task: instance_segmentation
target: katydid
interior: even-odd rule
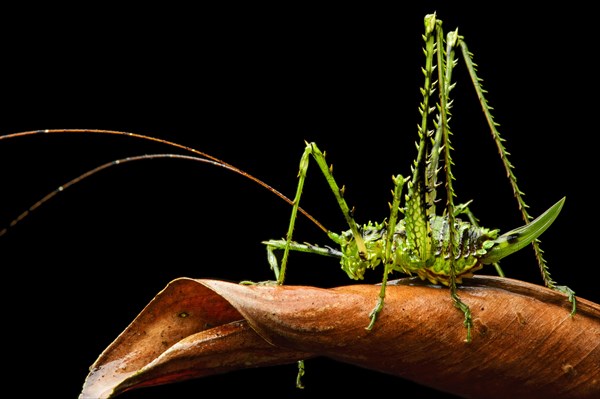
[[[308,142],[301,158],[297,190],[293,201],[259,179],[213,156],[183,145],[135,133],[99,130],[53,130],[22,132],[0,136],[0,140],[36,134],[85,133],[112,134],[159,142],[195,154],[191,156],[176,154],[153,154],[125,158],[101,165],[63,185],[37,202],[12,222],[11,226],[58,193],[89,176],[111,166],[144,159],[176,158],[208,163],[228,169],[258,183],[289,203],[292,207],[288,230],[284,239],[265,241],[269,265],[274,271],[277,284],[283,284],[290,251],[299,251],[339,258],[343,269],[351,279],[362,280],[366,271],[382,264],[383,278],[379,295],[365,325],[368,330],[375,327],[377,317],[384,307],[386,286],[389,274],[395,272],[418,276],[433,283],[448,286],[453,303],[464,315],[467,342],[471,340],[472,318],[468,305],[462,302],[457,292],[457,285],[487,264],[493,264],[502,276],[498,261],[532,243],[544,283],[549,288],[565,293],[572,304],[571,314],[575,314],[576,306],[574,292],[567,287],[557,285],[551,278],[537,238],[551,225],[562,209],[564,197],[535,220],[528,214],[522,191],[518,188],[508,156],[487,102],[470,52],[457,30],[450,32],[444,39],[441,21],[433,14],[425,16],[424,52],[426,61],[423,70],[425,80],[421,93],[423,97],[419,108],[421,119],[418,130],[417,156],[412,166],[412,175],[407,177],[400,175],[394,176],[389,218],[379,223],[357,224],[344,197],[344,188],[338,186],[323,153],[314,142]],[[458,48],[461,52],[520,209],[525,225],[500,235],[499,230],[480,227],[468,204],[454,204],[454,196],[449,119],[451,107],[452,73],[457,61],[455,52]],[[299,206],[310,158],[314,159],[326,179],[350,229],[339,234],[328,230]],[[293,232],[299,210],[328,235],[337,248],[299,243],[293,240]],[[438,173],[444,171],[444,188],[445,206],[439,216],[435,210],[438,203],[437,192],[442,183],[438,182]],[[279,265],[273,250],[282,250],[284,254]],[[436,92],[439,101],[433,105]]]
[[[360,226],[356,223],[344,198],[344,188],[338,186],[322,152],[315,143],[308,143],[300,162],[299,180],[286,239],[266,241],[269,262],[276,272],[278,284],[283,284],[290,250],[307,252],[340,258],[342,269],[353,279],[362,279],[367,269],[383,265],[383,277],[379,298],[371,314],[367,329],[372,329],[379,313],[383,308],[388,275],[394,271],[416,275],[435,284],[448,285],[454,305],[464,313],[464,324],[467,330],[466,341],[471,341],[472,319],[470,309],[457,295],[457,285],[487,264],[494,264],[502,276],[498,261],[532,243],[546,287],[565,293],[572,304],[572,316],[576,310],[575,293],[566,286],[558,286],[551,278],[540,248],[538,238],[556,218],[561,210],[565,199],[561,199],[535,220],[528,214],[522,191],[517,187],[516,178],[487,101],[470,52],[457,30],[450,32],[444,40],[441,20],[431,13],[425,16],[424,52],[426,59],[423,71],[425,81],[421,93],[423,98],[419,108],[422,118],[418,131],[418,154],[412,168],[412,177],[393,176],[393,196],[389,218],[381,223],[370,223]],[[454,197],[449,119],[451,106],[450,93],[454,86],[451,79],[453,70],[457,63],[455,49],[460,49],[518,203],[526,225],[499,235],[499,231],[480,227],[466,204],[454,205]],[[310,157],[315,160],[329,185],[349,226],[349,230],[341,233],[327,232],[331,240],[339,246],[339,250],[293,242],[292,235]],[[446,202],[442,215],[436,215],[436,195],[439,185],[437,177],[442,168],[445,175],[444,185]],[[280,267],[273,253],[275,249],[284,250]],[[435,106],[430,105],[437,90],[439,100]],[[465,215],[468,221],[459,220],[459,215]],[[405,184],[407,193],[403,194]]]

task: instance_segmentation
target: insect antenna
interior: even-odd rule
[[[279,191],[263,181],[252,175],[218,158],[188,146],[166,140],[140,134],[120,131],[92,129],[54,129],[50,130],[27,131],[0,136],[0,140],[42,134],[97,134],[127,136],[160,143],[194,153],[195,156],[171,153],[155,154],[147,154],[123,158],[102,164],[74,178],[47,194],[10,222],[8,226],[0,230],[0,236],[6,234],[9,229],[13,227],[45,203],[66,189],[101,171],[111,167],[135,161],[159,159],[177,159],[193,161],[209,164],[229,170],[253,181],[271,192],[292,206],[294,202]],[[329,232],[320,222],[302,208],[297,209],[324,232]]]

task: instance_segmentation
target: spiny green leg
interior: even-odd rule
[[[276,275],[278,285],[283,285],[290,248],[290,244],[292,241],[292,237],[302,192],[306,176],[310,151],[307,146],[301,158],[298,176],[298,182],[297,191],[293,203],[288,230],[286,236],[286,244],[280,268],[278,270],[276,261],[272,251],[268,252],[268,260]]]
[[[434,92],[433,85],[433,59],[438,50],[434,34],[441,21],[436,20],[435,13],[425,16],[425,33],[423,37],[425,42],[424,53],[426,57],[425,66],[422,70],[425,78],[424,87],[420,90],[423,98],[419,108],[421,116],[421,123],[418,127],[419,140],[417,157],[412,166],[412,176],[407,185],[407,191],[404,213],[404,221],[406,234],[407,250],[416,262],[425,263],[431,252],[431,227],[429,221],[429,217],[435,214],[435,202],[437,166],[437,161],[440,149],[441,134],[436,134],[434,146],[428,162],[428,149],[430,138],[433,133],[428,127],[428,123],[431,113],[436,108],[429,105],[431,97]]]
[[[285,249],[285,245],[278,247],[267,242],[266,245],[267,255],[267,259],[271,269],[275,275],[275,281],[265,281],[257,283],[257,282],[245,280],[240,282],[239,284],[244,285],[270,285],[275,284],[280,285],[279,280],[280,272],[280,268],[276,257],[274,253],[274,249]]]
[[[368,331],[372,329],[378,315],[383,308],[385,297],[386,287],[388,279],[388,275],[391,269],[391,265],[393,261],[391,253],[393,238],[397,223],[398,217],[398,213],[405,179],[400,175],[393,177],[394,186],[393,199],[387,229],[387,234],[384,259],[384,273],[378,300],[376,305],[369,315],[371,319],[370,323],[367,327]]]
[[[306,143],[306,148],[301,158],[299,172],[299,180],[296,194],[294,198],[291,217],[286,238],[286,243],[282,260],[281,265],[279,269],[278,284],[283,284],[290,249],[292,242],[292,236],[299,206],[301,196],[308,168],[309,157],[312,155],[321,170],[333,193],[340,207],[359,249],[359,255],[362,257],[366,256],[366,247],[361,234],[359,233],[357,225],[351,215],[351,212],[343,196],[344,188],[340,189],[333,177],[331,168],[327,164],[325,158],[325,154],[320,151],[315,143]],[[272,267],[275,265],[270,261]]]
[[[277,259],[273,251],[275,248],[272,246],[268,245],[266,246],[267,252],[267,259],[269,264],[275,275],[275,279],[279,284],[280,269],[277,262]]]
[[[332,173],[332,167],[327,164],[324,153],[319,150],[315,143],[307,143],[307,150],[309,150],[319,167],[331,189],[346,221],[351,231],[358,248],[359,256],[363,259],[366,257],[367,251],[363,238],[359,231],[356,223],[352,216],[352,213],[343,196],[345,191],[344,187],[340,188],[337,184]]]
[[[455,307],[462,311],[464,315],[464,324],[467,330],[467,335],[466,342],[470,342],[471,338],[472,320],[470,308],[461,300],[457,293],[456,276],[456,268],[455,261],[457,252],[457,241],[455,238],[457,234],[455,226],[455,210],[454,201],[455,193],[453,187],[453,182],[454,178],[451,168],[453,164],[450,153],[452,149],[450,138],[451,133],[448,122],[450,115],[450,105],[449,94],[453,87],[450,83],[453,68],[456,64],[454,49],[460,40],[457,29],[447,35],[446,61],[444,61],[442,52],[438,50],[438,75],[440,102],[439,112],[440,114],[438,127],[442,130],[444,165],[444,169],[446,176],[445,182],[446,194],[446,209],[448,220],[449,230],[448,241],[449,239],[448,251],[448,255],[452,260],[450,263],[450,288],[451,296]],[[441,26],[438,26],[437,33],[437,40],[439,48],[442,49],[443,37]]]
[[[278,279],[280,272],[280,268],[274,252],[276,250],[285,250],[286,246],[291,250],[299,252],[309,253],[324,256],[334,257],[339,259],[343,254],[341,252],[330,247],[321,247],[307,243],[287,242],[287,240],[267,240],[262,242],[266,246],[268,262],[275,275],[276,279]]]
[[[276,259],[271,246],[267,246],[268,261],[275,274],[278,285],[282,285],[285,278],[285,274],[290,248],[291,241],[296,219],[303,187],[306,177],[308,162],[308,158],[310,154],[308,146],[301,158],[299,170],[299,180],[296,194],[292,208],[289,227],[286,236],[286,243],[282,260],[281,267],[278,268]],[[297,362],[298,370],[296,381],[296,387],[301,389],[304,387],[301,380],[305,372],[304,361],[301,360]]]
[[[305,388],[302,382],[302,377],[303,377],[305,373],[305,369],[304,362],[305,361],[301,360],[297,362],[298,367],[298,371],[296,381],[296,387],[300,389],[301,389]]]
[[[301,196],[308,168],[309,158],[311,154],[316,161],[330,186],[334,194],[357,243],[361,257],[366,255],[366,247],[355,222],[350,213],[349,207],[343,197],[343,189],[339,188],[333,177],[331,169],[327,165],[324,154],[318,149],[315,143],[306,143],[306,148],[301,158],[299,170],[299,180],[296,194],[294,198],[288,231],[286,235],[286,243],[280,269],[278,269],[276,259],[272,252],[272,248],[267,247],[268,253],[268,260],[276,275],[278,284],[282,285],[285,278],[285,274],[289,253],[292,243],[292,236],[299,206]],[[296,384],[298,388],[304,388],[301,379],[305,372],[304,363],[302,360],[298,362],[298,371]]]
[[[514,167],[508,159],[508,153],[503,144],[504,140],[497,129],[499,124],[495,122],[491,111],[493,108],[489,106],[485,95],[487,91],[482,88],[482,79],[477,76],[476,65],[473,61],[473,56],[464,41],[460,40],[461,51],[470,76],[476,91],[479,101],[487,120],[491,134],[495,142],[506,172],[523,219],[525,223],[529,223],[533,217],[526,211],[528,207],[523,199],[524,193],[517,187],[517,180],[513,172]],[[576,301],[575,292],[566,286],[558,286],[552,279],[546,262],[543,256],[543,252],[539,245],[540,241],[536,238],[532,243],[545,286],[551,289],[564,293],[572,304],[571,317],[576,313]]]
[[[471,331],[473,323],[470,309],[468,305],[463,302],[460,298],[457,293],[456,279],[453,274],[451,277],[450,283],[451,297],[453,301],[455,307],[463,312],[464,316],[464,324],[467,330],[467,336],[464,342],[471,343]]]
[[[452,161],[450,155],[452,148],[449,138],[450,134],[448,123],[450,112],[449,92],[454,87],[450,84],[452,68],[456,63],[454,56],[454,48],[458,39],[458,32],[453,32],[448,35],[448,49],[444,52],[444,41],[441,21],[437,20],[435,14],[425,16],[425,32],[424,36],[426,61],[424,70],[425,84],[422,90],[423,100],[419,108],[422,118],[419,128],[419,142],[417,159],[414,163],[412,179],[408,183],[404,222],[408,249],[415,260],[426,264],[432,251],[431,229],[430,218],[435,215],[435,200],[437,184],[438,162],[441,155],[444,161],[446,200],[446,213],[448,220],[448,243],[445,256],[449,259],[450,294],[455,306],[463,312],[467,329],[467,341],[469,341],[472,322],[469,307],[460,300],[457,293],[456,276],[457,233],[454,221],[454,194],[452,183],[454,179],[451,169]],[[433,132],[428,130],[428,121],[430,114],[435,108],[429,108],[429,99],[434,90],[432,86],[433,62],[434,56],[437,56],[437,79],[439,95],[438,113],[435,138],[431,139]],[[446,53],[448,57],[448,62],[443,58]]]

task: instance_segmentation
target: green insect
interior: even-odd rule
[[[339,258],[342,268],[351,279],[362,280],[366,271],[382,265],[383,277],[380,292],[365,327],[370,330],[375,327],[377,317],[384,307],[386,286],[390,273],[395,272],[418,276],[433,283],[448,286],[454,304],[464,315],[467,342],[471,341],[472,317],[468,305],[462,302],[457,292],[457,285],[485,265],[494,265],[499,274],[503,276],[498,261],[532,243],[545,285],[566,295],[572,304],[572,316],[576,310],[575,293],[567,287],[557,285],[551,278],[537,238],[550,226],[561,211],[565,198],[561,199],[535,220],[528,214],[522,191],[517,186],[515,175],[493,117],[469,50],[456,29],[443,38],[442,22],[433,14],[425,16],[424,51],[426,61],[423,70],[425,79],[420,107],[421,120],[418,130],[417,157],[412,166],[412,175],[408,177],[398,175],[393,177],[393,193],[389,217],[381,223],[357,224],[344,197],[344,188],[339,187],[325,158],[325,154],[313,143],[307,143],[300,162],[299,180],[294,200],[290,199],[259,179],[213,156],[183,145],[135,133],[100,130],[53,130],[22,132],[0,136],[0,140],[38,134],[64,133],[118,135],[159,142],[194,154],[190,156],[178,154],[152,154],[124,158],[101,165],[68,182],[44,197],[15,219],[8,227],[13,226],[38,207],[65,189],[106,168],[133,161],[163,158],[176,158],[208,163],[230,170],[258,183],[289,203],[293,207],[285,239],[265,241],[269,266],[275,271],[276,284],[283,284],[290,251],[298,251]],[[525,225],[502,234],[497,230],[479,226],[478,221],[469,209],[469,203],[455,205],[453,183],[449,118],[451,113],[452,72],[458,61],[455,53],[458,48],[461,52],[520,209]],[[315,160],[327,181],[350,229],[340,233],[329,231],[299,206],[311,156]],[[299,210],[328,235],[337,248],[300,243],[293,240],[293,232]],[[437,214],[437,193],[442,183],[437,181],[440,171],[444,172],[443,189],[445,202],[442,214]],[[284,251],[280,262],[276,259],[275,250]],[[0,236],[7,232],[0,229]]]
[[[365,271],[383,265],[383,278],[379,297],[370,317],[369,329],[373,329],[378,314],[383,309],[388,275],[395,271],[410,275],[416,275],[435,284],[448,285],[454,305],[463,312],[467,343],[471,340],[472,318],[468,305],[462,302],[457,292],[457,285],[485,265],[494,264],[499,274],[503,276],[498,261],[532,243],[546,287],[565,293],[572,304],[572,315],[576,309],[575,293],[566,286],[559,286],[552,280],[537,239],[553,222],[561,210],[565,199],[560,200],[534,221],[527,212],[522,192],[517,185],[508,156],[484,95],[481,79],[477,77],[472,55],[457,30],[450,32],[444,39],[441,20],[431,13],[425,17],[424,50],[426,61],[423,70],[425,81],[421,92],[423,97],[419,110],[422,118],[418,130],[418,153],[409,178],[399,175],[393,177],[394,184],[390,215],[386,220],[380,223],[357,224],[344,198],[344,188],[338,186],[322,152],[315,143],[308,143],[300,161],[299,181],[286,238],[266,241],[269,263],[275,272],[279,285],[284,283],[289,251],[300,251],[339,258],[343,269],[351,279],[363,279]],[[469,209],[468,204],[454,204],[453,181],[449,119],[451,112],[452,73],[457,61],[455,52],[459,48],[461,52],[519,205],[525,225],[500,235],[498,231],[479,226],[477,220]],[[298,243],[291,240],[309,161],[313,157],[326,179],[350,228],[339,234],[327,230],[329,237],[340,249]],[[445,206],[441,216],[436,213],[438,182],[438,173],[444,171]],[[273,250],[283,250],[280,266]],[[438,104],[431,105],[437,92]]]

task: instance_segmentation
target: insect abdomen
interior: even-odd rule
[[[413,257],[407,251],[410,247],[406,242],[407,238],[403,231],[404,227],[401,222],[398,226],[394,246],[394,269],[408,274],[416,274],[421,278],[436,284],[448,285],[450,281],[452,262],[452,257],[455,270],[456,282],[461,283],[463,277],[470,277],[476,271],[482,268],[483,264],[480,259],[486,252],[482,243],[497,238],[498,230],[491,230],[473,225],[455,218],[455,253],[453,258],[451,254],[451,248],[449,236],[449,227],[447,217],[437,216],[432,216],[430,220],[431,230],[431,252],[424,262]]]

